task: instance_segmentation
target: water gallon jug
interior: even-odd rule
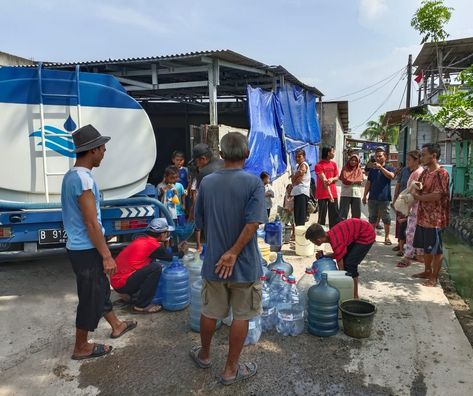
[[[338,318],[338,306],[340,295],[339,291],[335,288],[329,285],[327,279],[327,274],[322,273],[320,283],[310,288],[308,294],[308,329],[311,334],[318,336],[331,336],[337,334],[339,329]]]
[[[274,270],[271,278],[269,284],[270,294],[270,298],[274,306],[278,303],[281,298],[286,287],[286,283],[284,274],[282,270]]]
[[[190,296],[189,317],[190,329],[196,332],[200,332],[200,320],[202,304],[201,292],[202,288],[202,279],[197,279],[192,283]],[[217,330],[220,327],[222,322],[218,319],[216,326]]]
[[[162,305],[163,297],[163,288],[164,282],[162,274],[165,269],[170,265],[170,264],[171,263],[160,260],[155,260],[161,265],[162,269],[162,270],[158,285],[154,296],[152,300],[152,304],[158,305]]]
[[[278,333],[284,336],[296,336],[302,333],[304,329],[304,305],[301,297],[299,294],[294,276],[290,275],[287,281],[288,286],[283,293],[280,302],[276,305],[277,315],[276,329]]]
[[[312,256],[314,253],[314,245],[311,241],[306,239],[305,235],[307,227],[302,225],[295,227],[295,251],[296,255],[303,256]]]
[[[189,271],[189,284],[192,285],[195,280],[201,279],[202,261],[200,257],[198,252],[192,253],[193,252],[186,254],[183,258],[183,263]]]
[[[275,327],[276,313],[275,306],[271,300],[270,295],[270,289],[269,284],[266,277],[262,276],[260,279],[262,284],[262,309],[263,311],[261,315],[261,323],[262,331],[266,332],[271,330]]]
[[[261,261],[261,265],[263,274],[263,276],[265,276],[268,281],[271,276],[271,271],[268,267],[266,262],[263,258]]]
[[[324,270],[323,273],[326,273],[328,278],[328,282],[330,286],[337,288],[340,294],[340,304],[347,300],[353,299],[354,295],[354,285],[353,280],[351,276],[347,276],[345,271],[341,270]]]
[[[321,275],[323,271],[330,270],[337,270],[336,261],[331,258],[322,256],[322,257],[315,261],[314,262],[312,266],[315,272],[314,278],[318,284],[321,280]]]
[[[189,270],[181,264],[177,256],[174,256],[171,265],[163,271],[162,276],[164,282],[163,287],[163,308],[170,311],[176,311],[184,309],[188,306],[190,301],[189,284]]]
[[[249,320],[248,327],[248,331],[247,336],[244,342],[244,345],[255,344],[258,342],[262,333],[261,319],[261,315],[258,315]]]
[[[279,219],[279,217],[276,217],[276,220],[273,222],[266,223],[264,228],[265,232],[265,242],[270,245],[281,248],[282,243],[283,239],[283,235],[282,224]]]
[[[306,269],[304,274],[297,283],[297,287],[300,295],[307,307],[306,299],[307,301],[307,294],[309,289],[316,284],[316,282],[314,276],[314,272],[313,268],[310,267],[306,268]]]
[[[293,268],[291,264],[285,261],[281,252],[277,252],[277,255],[276,260],[268,265],[268,268],[270,271],[275,270],[283,270],[286,277],[292,274],[293,272]]]

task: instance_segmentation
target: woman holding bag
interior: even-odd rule
[[[341,171],[339,179],[342,183],[341,187],[340,210],[340,217],[344,219],[348,218],[349,209],[351,209],[351,218],[361,218],[361,204],[362,188],[361,188],[364,178],[363,172],[360,165],[359,157],[355,154],[351,154],[347,162]]]

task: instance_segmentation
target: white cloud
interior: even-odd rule
[[[128,7],[120,7],[111,5],[99,4],[97,7],[97,16],[101,18],[118,24],[125,25],[155,33],[166,34],[171,31],[165,24],[149,15],[143,13],[135,9]]]
[[[362,20],[373,20],[383,15],[387,9],[387,0],[359,0],[359,14]]]

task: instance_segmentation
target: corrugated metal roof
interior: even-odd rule
[[[193,65],[202,64],[200,57],[207,57],[214,58],[244,66],[253,67],[277,75],[283,75],[286,80],[303,88],[319,96],[323,96],[323,93],[316,88],[303,83],[282,66],[271,66],[247,57],[231,50],[226,49],[224,50],[212,50],[191,52],[178,54],[135,58],[123,58],[96,60],[90,61],[68,62],[63,63],[57,62],[45,62],[43,66],[54,68],[68,68],[76,65],[93,67],[95,66],[116,65],[129,66],[149,63],[153,63],[167,61],[178,61],[188,65]]]

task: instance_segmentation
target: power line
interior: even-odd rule
[[[350,100],[350,103],[353,103],[365,98],[377,92],[383,88],[387,85],[397,77],[399,77],[399,73],[393,76],[387,81],[384,84],[372,91],[367,94],[357,98]]]
[[[392,79],[402,71],[404,71],[406,67],[404,65],[404,67],[398,70],[392,74],[373,84],[357,91],[352,92],[341,96],[336,97],[332,99],[327,99],[327,101],[331,101],[343,98],[362,92],[367,90],[389,79]]]
[[[366,124],[372,117],[389,99],[392,95],[395,90],[399,84],[405,77],[405,75],[402,75],[389,93],[387,97],[385,99],[373,112],[366,120],[355,127],[352,129],[357,129],[362,126]]]
[[[398,107],[398,111],[400,109],[406,93],[407,91],[407,85],[406,83],[401,99]],[[409,88],[411,88],[410,86]]]

